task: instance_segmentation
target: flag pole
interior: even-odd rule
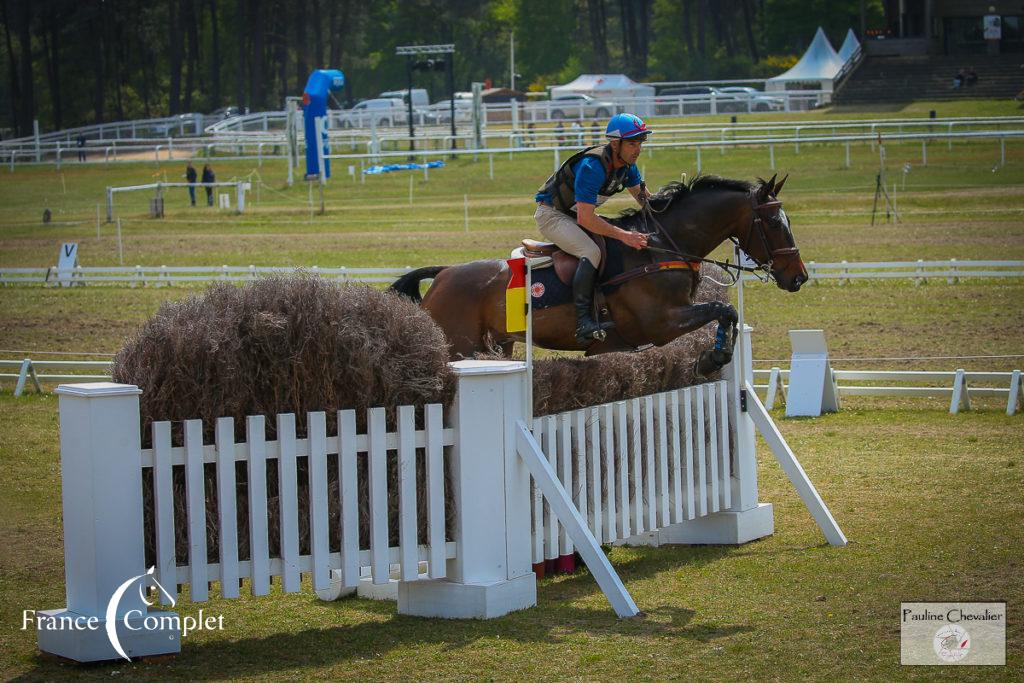
[[[532,321],[532,270],[531,259],[526,258],[525,297],[526,330],[525,332],[527,381],[525,401],[525,414],[527,418],[527,424],[532,430],[533,420],[533,366]]]

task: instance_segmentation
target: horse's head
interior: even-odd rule
[[[737,235],[740,247],[757,263],[769,269],[779,288],[795,293],[808,279],[808,273],[802,261],[792,233],[788,217],[782,208],[782,202],[778,200],[778,196],[788,176],[776,183],[776,175],[769,180],[761,182],[751,193],[751,220],[746,233]]]

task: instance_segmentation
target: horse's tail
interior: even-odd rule
[[[418,304],[422,299],[419,289],[419,282],[424,279],[433,278],[448,266],[432,266],[417,269],[405,274],[389,287],[389,291],[394,291],[409,298]]]

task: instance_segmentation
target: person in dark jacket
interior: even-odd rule
[[[205,187],[208,206],[213,206],[213,187],[212,185],[215,181],[215,175],[210,165],[205,163],[202,173],[201,180]]]
[[[186,180],[189,184],[188,190],[191,206],[196,206],[195,185],[197,178],[197,172],[190,160],[187,164],[185,175]]]

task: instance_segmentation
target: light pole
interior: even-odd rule
[[[510,35],[510,89],[515,92],[515,82],[516,78],[515,63],[515,44],[514,31],[512,31]]]
[[[455,123],[453,77],[453,63],[455,49],[454,44],[439,44],[435,45],[409,45],[396,47],[396,55],[407,57],[408,108],[410,147],[410,152],[415,150],[412,96],[413,84],[412,71],[420,67],[418,62],[414,64],[414,57],[439,54],[446,54],[451,55],[447,60],[449,94],[451,101],[451,121],[454,148]]]

